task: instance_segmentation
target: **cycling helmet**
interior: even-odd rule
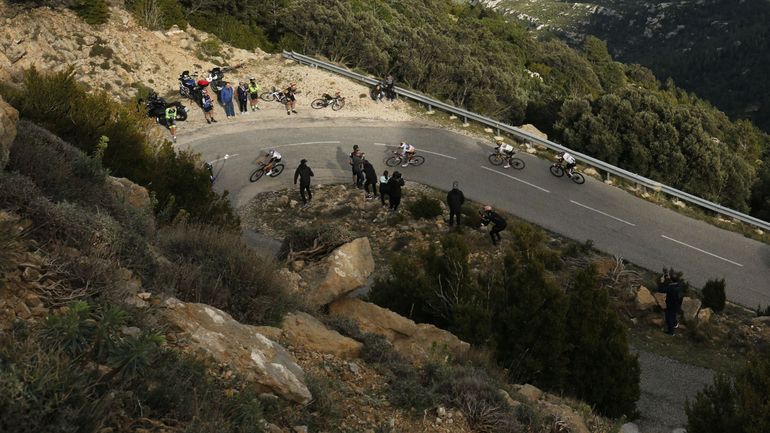
[[[485,212],[492,211],[492,207],[489,205],[485,205],[483,208],[483,209]]]

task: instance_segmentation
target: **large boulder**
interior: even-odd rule
[[[306,290],[306,298],[310,306],[320,307],[330,303],[365,285],[374,269],[374,261],[368,237],[361,237],[356,239],[337,248],[326,258],[316,265],[304,269],[301,274],[304,280],[308,282],[308,286]]]
[[[709,308],[704,308],[700,310],[699,310],[697,314],[697,323],[700,325],[704,324],[709,323],[711,319],[713,314],[713,310]]]
[[[19,118],[18,113],[15,109],[8,104],[0,96],[0,169],[4,169],[7,164],[11,146],[16,136],[17,131],[16,126]]]
[[[253,382],[259,392],[268,392],[291,401],[306,404],[312,400],[312,396],[304,382],[304,372],[284,348],[256,331],[256,327],[239,323],[228,314],[211,306],[195,303],[184,303],[174,298],[168,298],[163,304],[162,315],[173,330],[183,334],[174,336],[175,341],[182,342],[185,350],[210,357],[218,363],[227,365],[247,380]]]
[[[109,176],[107,180],[106,184],[110,189],[113,195],[119,200],[123,201],[140,210],[149,211],[151,210],[151,203],[148,191],[144,188],[125,178],[117,178]]]
[[[344,298],[336,301],[329,305],[329,314],[344,317],[354,321],[362,331],[383,335],[393,346],[396,351],[412,362],[419,363],[426,361],[435,353],[443,353],[447,351],[453,354],[458,354],[466,352],[470,346],[449,332],[428,324],[418,324],[389,310],[361,300],[352,298]]]
[[[643,311],[648,310],[654,308],[657,304],[655,297],[652,294],[645,286],[640,286],[638,290],[636,295],[635,302],[637,309]]]
[[[700,299],[687,297],[684,297],[682,301],[682,311],[684,320],[690,322],[696,318],[702,303]]]
[[[296,312],[287,315],[284,319],[282,325],[283,335],[292,345],[312,351],[332,354],[343,359],[350,359],[357,358],[360,353],[362,345],[360,342],[344,336],[335,331],[329,329],[322,323],[314,317],[306,313],[300,312]]]

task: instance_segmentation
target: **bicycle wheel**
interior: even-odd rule
[[[265,92],[260,95],[260,99],[264,100],[265,101],[274,101],[275,99],[275,94],[272,92]]]
[[[394,167],[398,166],[401,162],[401,158],[397,156],[391,156],[385,160],[385,164],[390,167]]]
[[[504,160],[503,156],[501,154],[497,153],[491,153],[488,158],[490,163],[495,166],[498,166],[503,164]]]
[[[343,108],[345,104],[345,100],[343,99],[335,99],[332,103],[332,110],[334,111],[338,111]]]
[[[511,167],[515,169],[520,170],[524,168],[525,164],[523,160],[519,158],[512,158],[510,162]]]
[[[251,174],[249,178],[250,182],[255,182],[261,178],[264,174],[265,173],[264,168],[265,167],[257,167]]]
[[[574,182],[577,184],[582,184],[585,182],[585,178],[584,177],[581,173],[577,172],[573,172],[573,174],[571,178],[573,182]]]
[[[323,99],[320,98],[313,101],[312,100],[311,107],[314,109],[320,109],[326,107],[327,105],[326,101]]]
[[[550,170],[551,174],[557,177],[561,177],[564,175],[564,171],[562,167],[558,165],[555,164],[550,166]]]
[[[417,156],[413,156],[412,160],[410,161],[410,165],[418,166],[422,165],[425,161],[425,159],[424,157],[420,155],[415,155]]]
[[[271,177],[275,177],[282,173],[285,167],[284,168],[284,164],[278,163],[273,166],[271,175],[269,176]]]

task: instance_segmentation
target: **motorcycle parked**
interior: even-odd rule
[[[156,94],[151,94],[146,102],[147,114],[148,116],[156,119],[159,124],[166,126],[166,109],[173,106],[176,107],[176,121],[183,121],[187,120],[188,114],[188,109],[179,101],[167,102],[164,98],[160,97]]]
[[[210,83],[206,80],[195,80],[194,78],[197,74],[190,75],[189,71],[183,71],[180,75],[178,79],[180,83],[179,92],[182,97],[190,99],[196,102],[200,106],[202,103],[202,91]]]
[[[225,79],[224,81],[225,72],[229,71],[230,69],[226,67],[215,67],[210,70],[207,79],[212,88],[218,95],[221,90],[225,87]]]

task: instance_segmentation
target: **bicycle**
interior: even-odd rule
[[[265,170],[266,166],[261,162],[259,162],[259,166],[252,172],[249,178],[250,182],[256,182],[265,174]],[[283,163],[277,162],[272,164],[272,167],[270,177],[276,177],[282,173],[285,167]]]
[[[394,151],[392,156],[388,157],[385,161],[385,164],[390,167],[395,167],[402,164],[406,156],[404,156],[399,153]],[[409,162],[410,165],[418,166],[422,165],[425,161],[424,157],[420,155],[414,155]]]
[[[561,177],[565,175],[565,170],[562,164],[562,161],[558,161],[550,166],[550,170],[551,174],[557,177]],[[576,170],[574,168],[572,174],[570,177],[571,180],[577,184],[584,184],[585,180],[584,176]]]
[[[515,157],[509,156],[500,152],[498,147],[494,152],[490,154],[488,158],[490,163],[495,166],[499,166],[508,160],[510,167],[519,170],[525,168],[525,163],[522,159]]]
[[[287,100],[286,96],[282,91],[278,91],[274,86],[271,91],[267,92],[263,92],[259,97],[263,100],[269,102],[276,101],[282,104],[286,104]]]
[[[319,109],[327,107],[331,105],[332,111],[338,111],[344,107],[345,103],[345,97],[339,96],[337,95],[333,97],[327,94],[322,98],[317,99],[311,102],[311,107],[315,109]]]

